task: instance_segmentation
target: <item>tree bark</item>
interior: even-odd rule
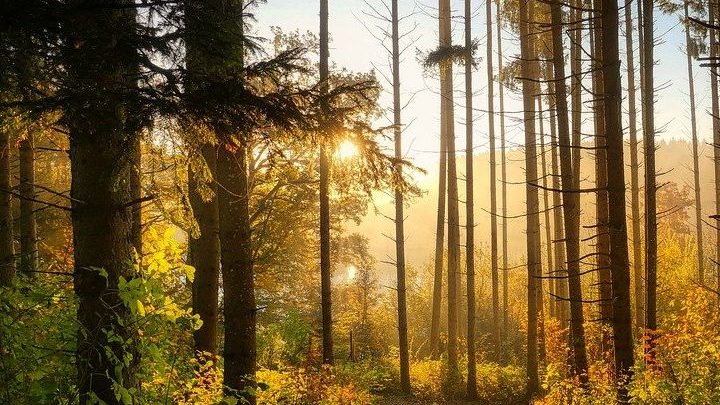
[[[560,0],[556,0],[551,3],[551,12],[553,47],[553,62],[555,79],[560,161],[561,165],[561,176],[565,233],[565,242],[568,260],[567,264],[570,310],[570,343],[572,359],[572,374],[578,377],[583,385],[587,383],[587,359],[585,343],[584,320],[582,298],[582,290],[579,267],[579,223],[580,217],[579,194],[575,188],[578,183],[575,179],[576,172],[573,159],[568,118],[567,96],[565,81],[565,68],[562,38],[562,10]],[[575,91],[580,92],[579,86]]]
[[[442,295],[442,282],[444,263],[444,248],[445,216],[447,189],[447,155],[445,139],[441,135],[440,144],[439,172],[438,189],[438,203],[436,229],[433,293],[430,344],[430,354],[432,359],[438,359],[440,355],[440,326]]]
[[[625,179],[624,170],[607,170],[609,213],[608,227],[610,234],[610,261],[612,284],[612,322],[615,364],[615,376],[617,380],[617,398],[619,403],[626,403],[629,399],[626,384],[631,376],[633,364],[633,340],[630,295],[630,272],[628,260],[626,210],[625,202]],[[622,114],[622,87],[620,71],[619,42],[619,16],[617,0],[602,0],[602,44],[604,85],[603,90],[605,113],[605,129],[607,136],[607,155],[609,166],[617,168],[624,168],[624,152]]]
[[[720,214],[720,147],[720,110],[718,88],[718,69],[715,63],[710,68],[711,97],[712,101],[711,111],[712,115],[713,145],[713,156],[715,180],[715,212]],[[718,287],[720,287],[720,225],[716,229],[716,250],[715,265]],[[710,41],[710,54],[712,58],[718,58],[717,29],[709,29]],[[717,20],[717,2],[710,0],[709,3],[710,25],[715,24]]]
[[[555,270],[552,241],[552,226],[550,220],[550,214],[552,210],[550,202],[547,164],[544,122],[544,115],[542,97],[538,96],[539,135],[540,143],[540,152],[541,160],[540,164],[543,190],[543,206],[544,226],[546,245],[547,267],[547,273],[550,277]],[[551,294],[556,295],[553,279],[548,279],[549,290]],[[549,305],[550,315],[553,319],[556,315],[554,305]],[[539,279],[539,284],[543,284],[541,279]]]
[[[323,363],[328,364],[334,364],[332,329],[331,269],[330,256],[330,212],[329,189],[330,166],[327,148],[327,139],[321,143],[320,153],[320,248],[321,295],[322,317]],[[320,73],[321,91],[328,92],[329,66],[329,40],[328,23],[329,19],[328,0],[320,0]]]
[[[35,170],[34,138],[36,131],[35,127],[31,126],[28,130],[25,138],[20,141],[19,146],[19,194],[22,196],[20,200],[20,270],[22,273],[33,277],[38,269],[37,229],[35,211]]]
[[[538,323],[537,282],[541,273],[541,263],[539,241],[540,235],[538,190],[535,184],[538,180],[535,123],[535,112],[534,103],[537,87],[532,80],[523,80],[522,84],[525,144],[526,185],[527,271],[528,292],[527,296],[528,304],[527,314],[528,320],[527,363],[526,361],[528,379],[526,389],[528,400],[538,393],[540,388],[538,372]],[[537,79],[534,43],[534,31],[531,27],[535,2],[520,2],[519,16],[521,60],[521,74],[523,78],[530,79]]]
[[[395,229],[397,284],[399,344],[400,358],[400,383],[402,392],[408,395],[411,391],[409,365],[409,355],[407,321],[406,277],[405,262],[404,207],[404,198],[402,190],[398,185],[395,190]],[[393,105],[395,156],[395,175],[397,179],[402,179],[402,133],[400,73],[400,45],[398,0],[392,0],[392,63],[393,85]]]
[[[695,210],[697,251],[697,275],[699,284],[704,286],[704,253],[702,206],[700,194],[699,146],[697,131],[696,105],[695,94],[693,66],[693,56],[691,46],[690,26],[688,5],[689,1],[685,0],[683,5],[684,11],[684,18],[687,61],[688,80],[691,122],[691,128],[693,159],[693,173],[695,201]]]
[[[638,152],[639,142],[637,136],[637,119],[635,76],[633,28],[632,15],[632,9],[629,5],[625,7],[626,58],[628,81],[628,112],[629,118],[628,123],[629,137],[631,180],[631,207],[632,223],[633,265],[635,313],[635,328],[641,328],[644,323],[644,301],[641,228],[640,203],[639,168]]]
[[[4,191],[0,193],[0,286],[8,287],[12,285],[15,274],[15,266],[13,242],[13,223],[10,191],[12,187],[10,171],[10,143],[8,126],[4,125],[0,127],[0,188]],[[0,120],[8,119],[6,114],[1,114]]]

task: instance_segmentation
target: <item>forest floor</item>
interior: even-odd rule
[[[404,396],[393,394],[387,394],[381,396],[375,403],[379,405],[402,405],[406,404],[423,405],[463,405],[480,404],[480,401],[452,400],[451,401],[443,400],[431,400]]]

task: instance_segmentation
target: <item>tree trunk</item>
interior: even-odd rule
[[[646,298],[646,322],[645,326],[649,331],[649,338],[647,347],[648,359],[652,358],[654,339],[653,332],[657,327],[656,302],[657,278],[657,235],[656,202],[655,144],[654,109],[654,37],[653,16],[654,8],[652,0],[643,0],[643,24],[642,28],[645,42],[643,46],[643,89],[643,120],[645,163],[645,254]]]
[[[208,185],[214,194],[211,200],[205,201],[200,195],[196,178],[197,174],[189,170],[188,181],[189,199],[200,234],[196,238],[191,235],[188,240],[189,248],[189,262],[195,269],[195,276],[192,288],[192,306],[194,313],[198,315],[203,322],[201,327],[193,333],[194,341],[194,351],[203,359],[203,353],[210,353],[210,361],[217,353],[218,302],[220,263],[219,218],[216,180],[217,174],[217,148],[209,144],[204,144],[200,152],[209,171],[212,176],[212,182]]]
[[[323,363],[330,364],[334,363],[332,329],[331,269],[330,256],[330,212],[329,189],[330,165],[326,141],[321,143],[320,154],[320,187],[320,261],[321,283],[322,325],[323,351]],[[329,19],[328,0],[320,0],[320,73],[321,91],[328,92],[329,66],[329,40],[328,23]]]
[[[612,318],[612,313],[610,267],[610,245],[608,226],[608,164],[604,98],[602,94],[604,87],[604,79],[603,36],[600,11],[602,0],[594,0],[594,6],[595,11],[590,13],[593,22],[591,30],[591,45],[593,73],[592,78],[592,84],[594,99],[595,156],[596,194],[596,260],[598,276],[599,317],[603,326],[609,326]],[[610,338],[607,330],[603,329],[601,339],[603,351],[607,352]]]
[[[582,289],[580,276],[579,241],[580,200],[575,178],[576,172],[572,156],[565,79],[565,68],[562,38],[562,10],[560,0],[556,0],[551,3],[551,12],[553,47],[553,62],[555,78],[560,161],[561,165],[561,176],[566,249],[570,308],[570,343],[572,359],[572,374],[578,377],[583,385],[587,383],[587,359],[585,343],[584,320],[582,298]],[[574,90],[580,92],[579,87]],[[579,107],[579,103],[573,107]],[[576,155],[580,153],[577,149]]]
[[[440,326],[442,293],[442,281],[444,262],[444,244],[445,222],[445,214],[447,190],[446,184],[447,174],[447,155],[445,139],[441,136],[440,143],[439,175],[438,188],[438,204],[436,228],[436,235],[433,290],[430,347],[431,358],[438,359],[440,354]]]
[[[409,355],[407,321],[406,277],[405,264],[404,206],[403,192],[399,186],[395,190],[395,229],[397,284],[398,314],[399,347],[400,355],[400,380],[402,392],[408,395],[411,391],[409,365]],[[392,0],[392,58],[393,92],[394,137],[395,147],[395,173],[397,180],[402,178],[402,137],[400,73],[399,19],[398,0]]]
[[[628,260],[626,210],[625,203],[625,179],[624,170],[607,170],[609,213],[608,227],[610,234],[610,260],[612,284],[612,322],[615,364],[615,376],[618,382],[618,403],[626,403],[629,399],[625,383],[630,380],[633,364],[633,342],[630,294],[630,272]],[[622,87],[620,71],[619,42],[619,16],[617,0],[602,0],[602,45],[604,85],[603,89],[605,112],[605,129],[607,136],[607,149],[608,167],[624,168],[624,148],[622,127]]]
[[[581,176],[580,169],[581,162],[582,124],[582,73],[582,31],[583,27],[582,16],[582,0],[573,0],[573,5],[570,11],[570,17],[573,29],[570,35],[571,39],[570,50],[571,88],[570,92],[572,111],[571,109],[572,131],[572,147],[573,189],[579,189]],[[579,235],[579,216],[577,222],[577,232]]]
[[[552,276],[555,266],[553,262],[552,229],[550,221],[550,214],[552,209],[550,206],[548,178],[545,137],[543,108],[542,97],[538,96],[538,104],[539,130],[541,165],[541,172],[543,191],[543,204],[544,226],[546,245],[547,267],[547,272],[548,276]],[[550,277],[548,284],[551,295],[556,295],[554,288],[554,283]],[[556,315],[554,305],[549,305],[550,315],[553,319]],[[539,284],[543,284],[541,279],[539,279]]]
[[[36,128],[32,125],[28,130],[25,139],[20,140],[19,149],[19,173],[20,177],[19,192],[21,196],[20,203],[20,269],[22,273],[32,276],[36,274],[38,263],[37,233],[35,211],[35,171],[34,139]]]
[[[540,388],[538,372],[538,316],[537,287],[539,278],[542,274],[539,241],[540,235],[538,190],[535,184],[538,180],[534,103],[537,87],[532,80],[523,80],[522,84],[525,140],[526,189],[527,267],[528,292],[527,296],[528,304],[527,314],[528,318],[527,369],[527,396],[529,400],[538,393]],[[519,16],[520,24],[521,74],[523,78],[533,79],[537,78],[534,43],[534,31],[532,27],[534,2],[520,2]]]
[[[497,195],[497,176],[494,94],[493,45],[492,1],[488,0],[486,4],[486,56],[487,70],[488,128],[490,163],[490,222],[491,244],[490,261],[491,259],[492,321],[493,353],[496,359],[500,358],[500,320],[498,252]],[[472,90],[469,86],[466,90],[467,106],[467,119],[472,120]],[[469,199],[472,195],[472,187],[468,187],[468,216],[472,214],[473,209]],[[472,163],[472,153],[473,145],[469,142],[467,146],[468,153],[467,160]],[[470,21],[470,1],[466,0],[466,19]],[[472,39],[467,31],[466,36],[466,47],[470,48],[472,44]],[[471,63],[467,63],[466,70],[466,77],[471,78]],[[472,166],[470,162],[467,168],[467,176],[472,175]],[[468,217],[468,226],[475,225]],[[468,132],[468,137],[472,136],[471,132]],[[468,246],[468,254],[472,253]],[[471,184],[468,176],[467,182]]]
[[[690,104],[691,126],[692,145],[693,155],[693,172],[695,199],[696,238],[698,251],[697,256],[697,275],[699,284],[704,286],[704,246],[702,220],[702,206],[700,192],[699,149],[698,145],[697,126],[694,80],[693,67],[693,56],[691,46],[690,26],[688,4],[688,0],[684,0],[684,16],[688,79]]]
[[[712,118],[713,142],[713,156],[715,180],[715,210],[716,214],[720,214],[720,112],[718,88],[718,69],[716,64],[712,64],[710,73],[711,93],[712,104],[711,108]],[[720,227],[716,222],[716,250],[715,267],[717,276],[718,286],[720,289]],[[717,43],[717,29],[710,29],[710,54],[712,58],[718,58]],[[709,4],[710,24],[713,25],[717,20],[717,2],[711,0]]]
[[[128,389],[137,385],[134,376],[139,357],[136,347],[136,335],[130,313],[119,294],[119,279],[130,280],[136,275],[131,261],[133,250],[131,235],[133,198],[130,182],[132,167],[131,145],[136,141],[141,127],[133,109],[138,85],[130,73],[136,71],[138,58],[134,34],[136,14],[134,9],[114,10],[100,13],[89,8],[74,14],[64,27],[67,41],[79,46],[64,48],[64,64],[71,84],[65,90],[70,101],[66,104],[63,119],[70,137],[71,186],[74,268],[74,289],[78,299],[78,326],[76,355],[77,385],[80,404],[90,403],[93,397],[108,404],[118,404],[117,385]],[[132,356],[130,364],[118,363],[117,359],[125,359]]]
[[[477,397],[475,331],[475,292],[474,237],[475,226],[474,217],[473,128],[473,94],[472,71],[473,62],[472,47],[472,17],[471,0],[465,0],[465,78],[465,86],[466,152],[466,238],[467,316],[467,399],[474,401]],[[494,213],[496,208],[494,197],[495,193],[494,180],[495,171],[494,134],[494,118],[492,110],[492,52],[490,47],[492,39],[488,37],[487,53],[488,57],[488,82],[490,155],[491,219],[491,251],[493,287],[493,336],[497,336],[497,299],[497,238],[496,231],[497,225]],[[490,23],[491,13],[491,2],[487,1],[487,19]],[[492,31],[492,25],[488,24],[488,32]]]
[[[0,188],[2,191],[0,194],[0,286],[11,286],[15,275],[15,267],[13,241],[13,222],[11,204],[11,196],[10,192],[12,188],[10,172],[10,145],[8,125],[2,125],[0,128]],[[3,120],[7,119],[7,114],[2,114],[0,117]]]
[[[445,140],[447,149],[448,171],[448,257],[447,261],[448,271],[448,360],[450,371],[453,375],[458,372],[457,348],[458,326],[458,295],[460,251],[458,182],[457,177],[454,125],[454,109],[453,90],[452,61],[442,61],[440,68],[441,100],[441,114],[442,136]],[[440,48],[446,48],[451,46],[451,13],[449,0],[439,0],[439,16]]]
[[[637,127],[636,116],[637,118],[635,77],[633,28],[632,15],[632,8],[626,5],[625,14],[626,48],[628,84],[629,143],[630,153],[631,187],[632,238],[633,248],[633,269],[635,304],[635,328],[641,328],[644,323],[644,305],[643,278],[640,214],[640,199],[639,172]]]
[[[142,197],[142,179],[141,162],[142,158],[141,145],[141,140],[139,136],[133,143],[131,147],[132,151],[132,166],[130,176],[130,181],[132,196],[134,201],[139,201]],[[139,257],[142,258],[142,204],[137,204],[133,207],[132,214],[132,218],[131,237],[133,245]]]
[[[509,279],[508,258],[508,221],[507,216],[508,212],[507,207],[507,150],[505,124],[504,91],[504,86],[498,80],[500,117],[501,168],[501,174],[502,236],[502,253],[503,315],[502,332],[501,336],[506,337],[509,335],[509,303],[508,296],[509,292],[508,283]],[[496,14],[497,51],[498,61],[498,72],[502,71],[503,62],[502,41],[502,23],[499,0],[498,0]],[[504,354],[503,348],[498,348]]]

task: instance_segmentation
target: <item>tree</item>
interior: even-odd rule
[[[10,286],[15,275],[15,270],[13,240],[13,221],[11,207],[11,195],[9,192],[12,188],[10,173],[10,156],[11,150],[10,145],[10,135],[8,122],[11,118],[6,112],[0,115],[0,120],[4,121],[0,127],[0,188],[5,191],[0,194],[0,286]]]
[[[582,383],[587,383],[587,359],[585,343],[584,317],[582,303],[582,289],[580,277],[579,239],[580,201],[575,177],[576,173],[571,151],[574,144],[571,144],[565,80],[565,68],[562,38],[562,10],[560,0],[551,2],[551,16],[553,51],[553,61],[555,81],[560,162],[563,208],[565,231],[565,242],[567,254],[567,272],[569,292],[568,299],[570,303],[570,343],[572,359],[572,374],[578,377]],[[579,92],[579,88],[573,89]],[[575,155],[580,153],[576,150]]]
[[[712,132],[713,130],[713,153],[715,188],[715,212],[720,214],[720,149],[714,146],[720,145],[720,104],[718,86],[718,68],[717,63],[712,63],[710,70],[711,98]],[[718,58],[718,52],[717,48],[718,44],[717,29],[709,29],[710,58]],[[718,5],[716,1],[709,0],[709,5],[708,9],[710,25],[715,24],[718,20]],[[715,262],[720,264],[720,227],[716,227],[716,255]],[[720,287],[720,265],[716,264],[717,282]]]
[[[546,155],[547,149],[546,150],[544,123],[542,96],[538,96],[538,112],[540,148],[540,162],[543,193],[543,207],[545,239],[546,241],[547,271],[550,276],[554,273],[555,269],[553,262],[554,258],[553,253],[553,247],[552,226],[550,220],[551,211],[548,181],[547,159]],[[555,288],[554,279],[549,278],[549,291],[551,295],[557,295]],[[550,316],[555,318],[555,306],[550,304]],[[542,278],[539,282],[542,284]]]
[[[529,399],[536,395],[540,389],[538,371],[538,306],[537,297],[538,279],[542,275],[539,243],[540,235],[538,190],[535,184],[538,180],[537,167],[537,157],[535,133],[535,112],[534,103],[537,87],[532,80],[537,78],[534,43],[533,15],[534,2],[520,2],[519,15],[521,63],[521,74],[524,79],[522,83],[524,125],[525,139],[526,209],[528,293],[528,304],[527,371],[528,378],[527,387],[527,395]]]
[[[630,295],[630,272],[628,260],[624,170],[609,170],[610,165],[617,167],[624,167],[624,150],[622,115],[622,87],[620,71],[619,42],[619,16],[617,0],[603,0],[601,7],[603,74],[604,84],[603,89],[608,166],[607,173],[609,219],[608,228],[610,235],[610,270],[612,282],[612,321],[615,367],[615,375],[618,386],[618,402],[625,403],[629,400],[626,385],[631,376],[633,364],[633,340]]]
[[[405,267],[404,200],[403,191],[399,184],[395,188],[395,232],[397,282],[398,320],[401,388],[403,392],[407,394],[411,393],[410,378],[407,321],[406,272]],[[393,122],[395,149],[395,177],[398,179],[402,178],[402,129],[400,75],[400,43],[398,0],[392,0],[392,48]]]
[[[37,225],[36,225],[35,202],[36,197],[35,192],[35,136],[38,131],[38,124],[30,124],[27,129],[24,138],[19,141],[19,175],[20,215],[20,270],[23,274],[34,276],[38,269]]]

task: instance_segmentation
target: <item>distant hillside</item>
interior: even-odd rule
[[[408,265],[419,267],[425,265],[433,258],[437,201],[437,166],[425,167],[428,173],[420,178],[419,185],[426,193],[406,208],[406,253]],[[525,213],[524,159],[522,150],[514,149],[508,152],[508,217],[518,217],[509,220],[508,240],[511,263],[521,261],[525,254],[525,219],[521,215]],[[681,187],[686,184],[692,186],[692,166],[691,143],[684,141],[660,142],[657,156],[658,173],[663,173],[657,183],[675,182]],[[475,230],[476,240],[480,250],[487,252],[482,246],[490,244],[489,185],[489,153],[475,155],[475,214],[477,225]],[[393,235],[394,227],[391,221],[382,216],[370,212],[363,222],[350,230],[361,233],[369,238],[371,251],[379,261],[395,257],[394,244],[384,235]],[[704,212],[709,213],[714,210],[713,171],[710,146],[703,145],[700,166],[702,190],[701,195]],[[582,159],[583,187],[592,187],[594,180],[594,161],[592,155],[586,153]],[[582,196],[583,223],[588,225],[594,216],[594,196]],[[392,201],[384,200],[376,202],[378,209],[389,216],[393,213]],[[461,221],[464,225],[464,171],[459,172],[460,179]],[[629,203],[629,151],[626,147],[626,180],[628,184],[628,207]],[[381,264],[380,273],[393,271],[388,264]],[[501,187],[498,182],[498,210],[501,206],[500,195]],[[458,160],[458,168],[465,169],[463,158]],[[642,186],[644,169],[640,164],[640,181]],[[549,153],[546,161],[550,164]],[[639,157],[642,162],[642,150]],[[541,206],[544,201],[541,194]]]

